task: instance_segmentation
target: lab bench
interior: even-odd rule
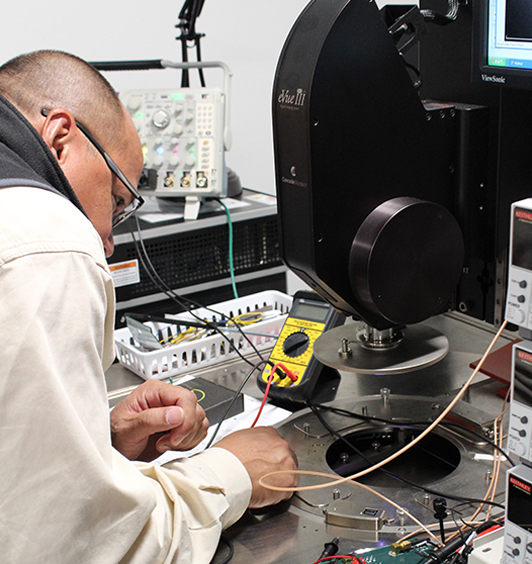
[[[259,511],[249,511],[225,533],[234,545],[232,564],[311,564],[319,558],[325,544],[336,537],[340,538],[340,554],[360,548],[380,546],[396,542],[410,527],[388,526],[375,530],[363,530],[340,526],[326,522],[322,510],[309,509],[306,500],[297,495],[292,501]],[[494,336],[493,327],[455,314],[447,314],[428,319],[425,324],[443,333],[449,339],[449,352],[443,360],[433,366],[406,374],[381,376],[343,372],[334,403],[349,409],[362,402],[366,405],[379,405],[381,389],[389,389],[391,401],[399,405],[404,401],[418,402],[422,409],[433,409],[450,401],[472,372],[470,365],[481,357]],[[479,373],[461,404],[481,418],[492,418],[502,410],[503,401],[497,391],[502,385]],[[249,366],[241,360],[234,360],[193,374],[236,391],[249,371]],[[111,406],[144,380],[118,364],[114,364],[106,373]],[[280,425],[279,430],[290,442],[294,439],[308,451],[308,443],[295,428],[300,428],[303,424],[316,426],[307,408],[294,413],[287,422]],[[443,490],[461,475],[459,467],[432,486]],[[262,397],[253,376],[244,387],[243,392],[256,398]],[[384,487],[381,491],[392,498],[396,495],[401,499],[414,496],[406,491]],[[222,542],[212,564],[221,563],[227,554],[227,548]],[[505,331],[494,349],[510,343],[516,336]],[[458,442],[464,459],[463,439],[459,437]],[[497,501],[504,503],[503,491],[499,491]],[[327,438],[317,445],[324,447]],[[467,491],[468,483],[464,481],[463,485]],[[419,505],[419,500],[413,500],[414,505]]]

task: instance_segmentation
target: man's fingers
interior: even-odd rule
[[[179,428],[174,429],[164,435],[157,441],[156,446],[157,451],[162,453],[168,450],[188,450],[198,445],[207,435],[209,425],[209,421],[204,415],[203,409],[201,411],[202,417],[198,417],[194,426],[189,429]]]
[[[167,424],[171,426],[171,427],[180,426],[184,421],[185,416],[184,411],[180,406],[174,406],[176,407],[171,407],[167,409],[166,414],[166,420]]]
[[[132,428],[133,432],[138,435],[144,436],[171,430],[182,425],[185,420],[185,414],[183,408],[176,406],[153,408],[136,414],[131,420]]]

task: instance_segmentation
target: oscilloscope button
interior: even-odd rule
[[[520,422],[523,424],[527,424],[528,422],[528,418],[527,416],[523,416],[520,418]]]
[[[520,303],[524,303],[526,301],[526,297],[523,295],[519,295],[517,299],[518,302]]]
[[[527,435],[526,430],[522,429],[521,428],[518,433],[520,437],[526,437]]]
[[[512,440],[512,444],[509,448],[515,453],[519,456],[524,456],[526,453],[526,449],[525,445],[521,442],[513,442]]]

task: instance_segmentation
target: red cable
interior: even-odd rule
[[[282,364],[277,362],[273,367],[269,376],[263,399],[257,415],[254,421],[251,426],[252,429],[257,422],[261,414],[267,399],[268,394],[270,389],[273,378],[278,367],[279,367],[287,374],[291,381],[297,380],[297,377]]]
[[[328,556],[320,559],[313,563],[314,564],[318,564],[318,563],[332,560],[337,559],[350,559],[352,560],[352,564],[356,562],[357,563],[361,564],[360,563],[364,564],[364,561],[353,555],[336,555],[332,556]]]

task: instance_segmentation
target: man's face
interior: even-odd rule
[[[75,176],[71,181],[72,186],[89,218],[102,239],[107,257],[112,255],[114,247],[112,233],[112,220],[113,216],[131,203],[134,198],[130,192],[110,170],[102,156],[90,147],[87,142],[87,153],[85,158],[79,160]],[[139,136],[131,119],[125,110],[125,122],[123,134],[125,140],[121,149],[108,151],[111,157],[134,186],[138,184],[143,164],[143,158]]]

